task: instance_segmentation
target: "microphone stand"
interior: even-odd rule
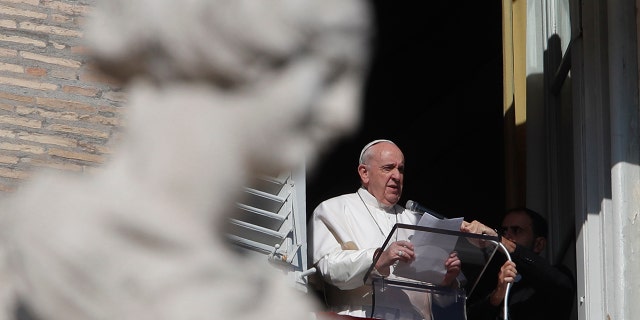
[[[503,306],[503,313],[504,317],[503,318],[504,320],[508,320],[508,302],[509,292],[513,283],[508,283],[507,285]],[[506,247],[500,242],[493,240],[489,240],[502,250],[504,254],[510,262],[512,260],[508,251]]]

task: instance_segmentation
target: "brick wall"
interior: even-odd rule
[[[99,167],[109,156],[111,147],[123,124],[123,107],[126,95],[115,81],[100,74],[91,67],[83,41],[83,27],[94,0],[73,1],[29,0],[0,0],[0,196],[14,191],[39,168],[50,168],[67,171],[86,172]]]

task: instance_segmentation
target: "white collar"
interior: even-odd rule
[[[391,214],[397,214],[397,211],[395,209],[395,205],[393,205],[387,206],[380,203],[369,191],[362,187],[360,187],[357,192],[360,196],[361,199],[368,205],[373,207],[384,211]]]

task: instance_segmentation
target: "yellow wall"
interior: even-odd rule
[[[506,208],[525,205],[526,191],[526,76],[526,0],[503,0],[503,49],[504,95],[503,100],[505,147],[505,184],[506,188],[505,203]]]

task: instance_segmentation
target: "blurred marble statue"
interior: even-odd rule
[[[369,59],[368,54],[372,30],[370,9],[364,0],[283,0],[261,1],[229,0],[100,0],[88,21],[86,37],[93,59],[105,72],[123,81],[128,95],[125,131],[108,162],[97,173],[83,176],[41,171],[1,205],[0,220],[2,319],[72,320],[77,319],[159,320],[166,319],[308,319],[315,302],[283,281],[283,275],[264,263],[247,263],[231,252],[218,231],[248,180],[260,173],[292,169],[304,162],[311,169],[315,158],[340,138],[353,132],[359,126],[362,89]]]

